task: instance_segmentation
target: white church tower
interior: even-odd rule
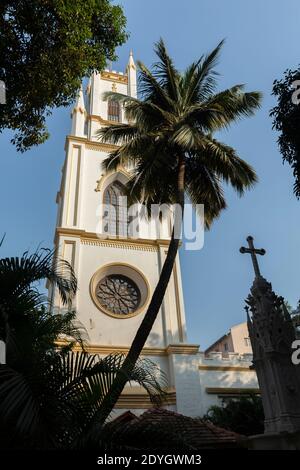
[[[128,169],[120,167],[116,173],[107,175],[102,168],[102,163],[108,153],[117,148],[114,144],[100,143],[95,133],[102,127],[117,122],[125,122],[123,108],[117,101],[104,99],[103,94],[109,90],[137,97],[136,66],[131,52],[125,73],[107,70],[92,74],[87,88],[86,101],[81,87],[72,115],[72,133],[66,137],[65,161],[62,171],[61,185],[57,196],[58,212],[55,243],[59,256],[69,261],[75,270],[79,287],[74,304],[79,319],[85,327],[89,336],[89,351],[103,356],[115,351],[127,352],[140,324],[158,280],[168,247],[170,235],[170,221],[165,219],[160,224],[138,220],[139,230],[138,239],[128,235],[126,210],[122,196],[126,182],[130,176]],[[169,285],[159,314],[142,354],[156,362],[167,375],[169,388],[168,407],[185,414],[195,416],[200,415],[200,389],[197,358],[198,346],[187,344],[185,316],[179,258],[177,258]],[[151,406],[148,397],[137,387],[127,387],[117,405],[120,411],[131,409],[140,412]],[[62,307],[57,292],[52,292],[52,299],[56,308]],[[110,203],[114,210],[106,209],[104,203]]]

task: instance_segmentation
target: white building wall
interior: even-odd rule
[[[84,323],[89,325],[91,321],[94,327],[89,330],[90,340],[93,344],[118,345],[122,345],[127,346],[131,343],[143,317],[142,313],[130,318],[113,318],[100,311],[94,304],[89,294],[90,290],[90,281],[94,273],[99,269],[104,266],[114,262],[121,263],[129,263],[133,267],[137,267],[142,272],[149,282],[151,296],[157,281],[158,271],[157,260],[154,252],[131,250],[124,247],[117,248],[114,246],[98,246],[96,252],[94,242],[81,244],[80,251],[80,270],[78,280],[80,290],[89,295],[78,295],[78,316]],[[160,311],[147,342],[147,346],[160,347],[165,346],[164,342],[161,313]],[[143,310],[146,310],[147,304]]]
[[[221,405],[224,398],[228,398],[231,396],[240,396],[244,393],[257,393],[259,388],[258,382],[255,370],[251,369],[252,363],[252,355],[246,354],[241,355],[237,353],[229,353],[229,357],[224,358],[221,353],[210,353],[207,358],[203,352],[198,354],[198,370],[202,401],[202,414],[205,414],[209,407],[213,405]]]
[[[198,366],[198,359],[197,355],[181,354],[172,354],[170,357],[170,365],[173,374],[176,391],[176,411],[187,416],[196,417],[201,417],[202,413],[201,388],[200,389]]]
[[[248,322],[243,322],[243,323],[236,325],[232,326],[230,330],[232,339],[233,347],[234,352],[236,352],[240,354],[252,354],[252,350],[247,323]],[[246,341],[247,339],[247,343],[246,345]]]

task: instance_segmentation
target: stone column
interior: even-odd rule
[[[295,339],[295,331],[289,314],[284,303],[284,299],[273,292],[271,284],[261,276],[257,276],[254,281],[251,292],[246,301],[248,305],[247,309],[251,311],[251,317],[248,312],[248,326],[253,352],[253,362],[260,386],[265,414],[265,433],[295,432],[300,431],[300,366],[294,365],[291,358],[293,353],[292,344]]]

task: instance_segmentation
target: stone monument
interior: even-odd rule
[[[292,361],[293,350],[292,345],[295,340],[295,330],[284,302],[283,297],[277,296],[272,289],[271,283],[261,276],[256,255],[264,255],[266,250],[254,248],[253,239],[250,235],[247,239],[249,247],[240,249],[240,253],[250,253],[252,260],[255,274],[255,278],[249,295],[246,301],[249,334],[253,351],[253,366],[256,371],[261,392],[265,417],[265,430],[263,435],[253,436],[249,439],[250,447],[256,449],[300,449],[300,366],[294,365]]]

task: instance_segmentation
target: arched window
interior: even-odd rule
[[[104,192],[104,232],[113,235],[124,236],[125,238],[128,234],[128,223],[127,204],[127,200],[125,194],[125,186],[120,183],[119,181],[115,181],[106,188]]]
[[[111,99],[109,99],[108,102],[108,120],[111,121],[119,122],[121,121],[120,116],[120,105],[118,101]]]

